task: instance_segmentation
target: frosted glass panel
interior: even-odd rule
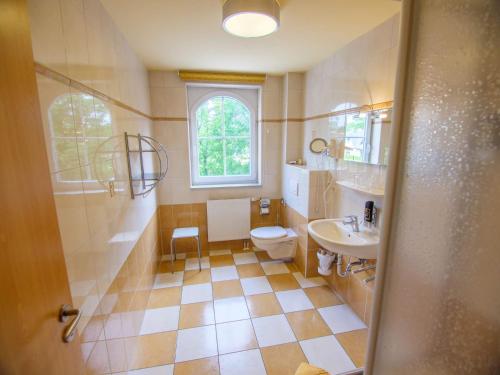
[[[405,98],[410,105],[402,125],[406,150],[398,184],[399,196],[395,203],[396,213],[393,222],[392,235],[373,373],[378,374],[500,374],[500,95],[500,2],[496,0],[416,0],[410,62],[409,83]]]

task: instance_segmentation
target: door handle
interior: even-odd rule
[[[68,304],[65,304],[61,306],[59,313],[59,322],[66,322],[70,316],[74,316],[73,320],[65,328],[63,332],[63,340],[66,344],[72,341],[76,332],[76,328],[80,320],[81,316],[81,310],[72,308],[72,306]]]

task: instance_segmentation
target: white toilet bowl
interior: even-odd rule
[[[293,258],[296,253],[297,242],[298,236],[292,229],[279,226],[272,226],[268,227],[261,227],[253,229],[250,233],[252,241],[258,249],[265,250],[272,259]]]

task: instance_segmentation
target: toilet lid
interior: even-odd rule
[[[251,235],[256,238],[261,239],[272,239],[281,238],[287,236],[287,230],[280,226],[269,226],[267,227],[262,227],[256,228],[251,231]]]

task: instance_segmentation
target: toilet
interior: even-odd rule
[[[266,227],[261,227],[253,229],[250,233],[252,242],[259,249],[267,251],[268,255],[273,259],[293,258],[296,253],[297,242],[298,236],[292,229],[279,226],[268,226]]]

